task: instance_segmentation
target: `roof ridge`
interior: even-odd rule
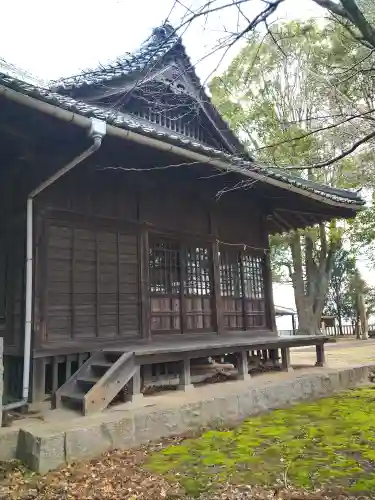
[[[139,49],[132,52],[126,52],[122,55],[104,64],[100,64],[95,68],[89,68],[73,75],[49,81],[49,89],[58,91],[64,89],[68,90],[74,87],[80,87],[88,83],[88,85],[111,79],[118,76],[124,76],[133,71],[142,70],[149,64],[156,61],[167,54],[170,50],[178,44],[182,43],[181,38],[171,24],[164,22],[161,26],[154,28],[150,36],[140,45]],[[110,73],[108,78],[106,73]]]

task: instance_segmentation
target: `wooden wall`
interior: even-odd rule
[[[170,235],[212,244],[217,238],[221,242],[246,244],[258,248],[264,244],[265,236],[260,208],[250,201],[246,203],[225,196],[219,200],[191,188],[177,187],[172,183],[150,181],[143,175],[80,168],[60,180],[36,199],[35,207],[34,340],[34,352],[45,348],[71,352],[99,344],[142,335],[142,324],[149,321],[146,309],[149,305],[144,279],[141,275],[140,260],[148,261],[148,251],[142,253],[144,235],[153,233]],[[15,237],[20,240],[15,246],[16,250],[12,256],[14,263],[11,267],[13,290],[8,290],[8,345],[16,344],[22,347],[24,296],[24,239],[25,224]]]

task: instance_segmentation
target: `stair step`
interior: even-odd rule
[[[91,367],[94,368],[108,369],[109,368],[113,365],[113,362],[102,360],[104,361],[96,361],[92,363]]]
[[[61,397],[64,400],[69,400],[69,401],[82,403],[84,399],[85,393],[83,392],[75,392],[77,393],[66,394],[62,394]]]
[[[123,353],[124,352],[119,351],[115,351],[108,349],[107,349],[103,351],[104,357],[105,357],[107,361],[114,363],[115,362],[120,358]]]
[[[77,411],[77,410],[82,411],[84,403],[84,399],[85,393],[75,392],[76,393],[65,394],[61,394],[61,400],[65,408],[66,408]]]
[[[80,377],[76,380],[79,382],[81,382],[89,384],[96,384],[100,379],[100,377],[91,376],[87,375],[89,376]]]

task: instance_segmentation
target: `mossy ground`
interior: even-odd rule
[[[212,430],[195,439],[189,439],[153,454],[145,466],[156,473],[162,474],[174,480],[178,479],[188,495],[196,495],[215,488],[228,481],[234,484],[265,485],[270,486],[283,484],[310,489],[340,487],[349,494],[364,494],[375,493],[375,390],[370,387],[353,390],[311,403],[302,404],[246,420],[242,425],[231,430]]]

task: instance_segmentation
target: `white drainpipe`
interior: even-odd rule
[[[101,147],[102,140],[106,133],[106,122],[92,118],[89,135],[93,140],[93,144],[87,149],[59,170],[49,178],[43,182],[29,194],[27,201],[26,255],[26,280],[24,342],[23,384],[22,395],[22,400],[2,406],[4,411],[21,407],[27,405],[28,401],[30,384],[30,369],[31,347],[32,325],[33,284],[33,202],[35,197],[48,187],[91,155]]]

